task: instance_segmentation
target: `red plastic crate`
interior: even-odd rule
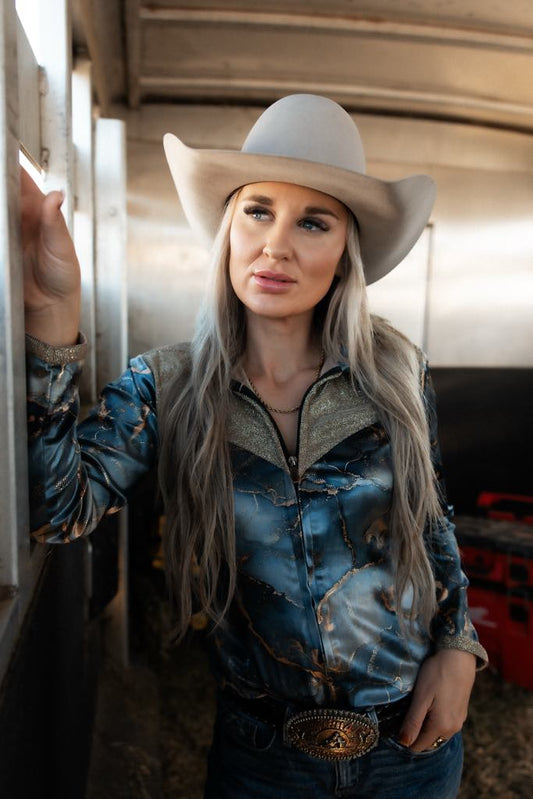
[[[459,517],[455,518],[457,536],[462,556],[464,569],[470,581],[468,597],[471,614],[481,642],[488,652],[491,662],[501,673],[505,680],[533,690],[533,529],[523,524],[478,517]]]
[[[468,590],[468,598],[471,615],[481,642],[487,651],[491,664],[501,673],[505,680],[529,689],[533,689],[533,603],[531,599],[519,596],[508,595],[471,585]]]
[[[533,525],[533,497],[522,495],[506,493],[501,493],[484,491],[479,494],[477,502],[478,509],[489,518],[497,520],[518,521],[526,524]]]

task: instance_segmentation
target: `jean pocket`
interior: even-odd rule
[[[413,752],[410,748],[403,745],[395,738],[392,737],[383,739],[383,742],[391,748],[400,753],[405,757],[412,760],[415,759],[426,759],[435,757],[439,754],[447,750],[456,739],[456,736],[460,736],[460,733],[457,733],[440,745],[440,746],[419,752]]]
[[[225,709],[220,715],[219,721],[221,733],[228,736],[233,741],[243,748],[255,751],[267,751],[272,745],[276,736],[276,728],[244,712],[230,709]]]

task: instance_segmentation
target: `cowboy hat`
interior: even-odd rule
[[[364,150],[357,127],[347,112],[334,101],[321,96],[297,94],[284,97],[266,109],[252,128],[240,151],[190,148],[170,132],[164,136],[164,149],[184,212],[193,230],[210,243],[215,238],[227,198],[237,189],[249,183],[274,181],[298,184],[327,194],[342,202],[352,211],[358,223],[361,252],[367,285],[374,282],[388,273],[405,257],[420,236],[429,218],[435,197],[435,184],[428,175],[415,175],[391,183],[366,175]]]

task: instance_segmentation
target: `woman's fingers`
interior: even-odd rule
[[[41,218],[41,243],[42,250],[41,257],[49,256],[66,264],[78,264],[72,240],[63,215],[61,211],[61,207],[64,200],[64,193],[60,191],[52,191],[43,198]]]
[[[44,257],[48,254],[56,258],[66,257],[71,260],[73,248],[71,238],[62,213],[60,209],[64,199],[64,193],[60,191],[52,191],[44,195],[28,173],[21,166],[20,173],[22,242],[24,248],[31,246],[37,249],[44,246],[48,252],[38,254]]]
[[[401,729],[398,738],[401,744],[407,747],[411,747],[418,738],[430,708],[432,699],[431,694],[427,696],[415,688],[409,709],[403,721]]]
[[[20,166],[20,193],[21,201],[20,205],[22,245],[25,250],[32,242],[38,234],[42,205],[44,196],[27,172]]]
[[[41,293],[44,301],[48,297],[54,301],[68,295],[79,288],[79,267],[73,243],[61,210],[65,194],[61,191],[53,191],[44,195],[26,171],[21,168],[20,176],[21,192],[21,229],[26,283],[35,301],[37,291]]]
[[[43,194],[28,174],[21,168],[21,230],[23,254],[25,312],[27,332],[54,345],[69,344],[75,341],[78,333],[80,300],[80,269],[73,242],[61,210],[64,194],[60,190]]]
[[[456,728],[450,725],[446,715],[441,713],[436,709],[429,712],[422,725],[419,734],[410,746],[413,752],[419,752],[428,750],[435,746],[435,742],[444,742],[461,729],[462,723]]]
[[[475,676],[475,657],[468,653],[458,650],[441,650],[426,660],[420,669],[411,704],[403,723],[399,736],[399,741],[416,752],[430,749],[440,739],[446,740],[461,729],[467,715],[469,699]]]

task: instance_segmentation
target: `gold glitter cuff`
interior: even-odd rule
[[[26,351],[31,354],[36,356],[48,364],[59,366],[78,361],[82,361],[85,357],[87,352],[88,346],[87,340],[83,334],[79,333],[77,344],[69,346],[52,346],[29,334],[26,334]]]
[[[436,650],[449,649],[456,649],[468,652],[476,656],[478,664],[477,670],[483,670],[488,664],[489,660],[487,652],[480,643],[466,636],[459,635],[455,636],[448,635],[439,640],[436,645]]]

